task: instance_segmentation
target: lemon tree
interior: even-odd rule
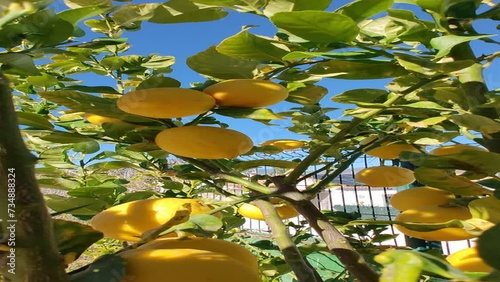
[[[142,2],[65,0],[54,11],[53,1],[3,1],[1,5],[0,36],[0,171],[1,227],[1,261],[9,261],[15,252],[15,262],[0,266],[0,273],[8,281],[120,281],[131,275],[146,281],[157,281],[159,272],[171,280],[192,281],[203,278],[221,281],[276,281],[287,275],[298,281],[325,281],[333,276],[361,281],[417,281],[427,274],[457,281],[498,281],[498,211],[494,203],[498,197],[500,162],[500,129],[497,92],[487,76],[489,68],[497,63],[497,52],[475,50],[476,46],[497,46],[497,40],[481,21],[499,21],[499,6],[491,1],[463,0],[412,1],[362,0],[337,3],[330,1],[303,1],[171,0],[167,2]],[[390,166],[371,167],[356,176],[358,182],[381,187],[417,182],[466,198],[445,208],[463,211],[459,217],[445,217],[447,211],[427,220],[405,216],[420,206],[403,211],[396,222],[354,222],[346,213],[333,219],[313,205],[309,199],[329,187],[332,180],[365,152],[384,159],[398,158],[419,167],[414,172]],[[200,75],[200,81],[184,81],[170,72],[178,62],[161,45],[153,55],[135,54],[134,43],[124,35],[141,31],[145,24],[161,29],[166,25],[191,22],[204,29],[203,22],[216,22],[230,14],[260,17],[277,31],[271,36],[263,36],[249,26],[211,46],[204,46],[185,60],[186,66]],[[478,254],[493,270],[480,278],[468,276],[443,260],[426,254],[354,245],[348,230],[371,230],[367,226],[393,223],[413,234],[451,231],[478,237]],[[168,213],[134,211],[120,219],[127,232],[142,238],[75,271],[65,271],[64,258],[76,257],[107,232],[97,233],[84,224],[64,225],[51,218],[61,214],[72,215],[87,223],[106,210],[121,212],[120,205],[152,199],[179,198],[199,200],[206,191],[233,199],[211,203],[212,209],[197,213],[187,206],[166,208]],[[229,254],[203,249],[139,249],[141,245],[173,232],[180,238],[193,236],[238,241],[259,255],[259,271],[248,267]],[[280,120],[286,130],[302,136],[300,147],[278,143],[257,145],[237,128],[221,121],[229,119],[249,119],[264,127]],[[250,203],[258,207],[271,231],[277,256],[242,239],[238,229],[244,222],[237,210]],[[299,233],[292,235],[272,198],[280,198],[305,220],[293,228]],[[346,271],[323,272],[307,260],[320,252],[336,258]],[[131,190],[126,179],[110,172],[124,167],[151,180],[140,189]],[[301,177],[320,172],[321,177],[303,193],[296,186]],[[343,91],[323,86],[321,82],[338,79],[352,81],[352,88]],[[248,170],[266,166],[275,167],[279,175],[247,175]],[[291,161],[279,159],[291,148],[300,149],[305,155]],[[387,80],[385,87],[369,88],[363,82],[369,80]],[[236,196],[225,184],[240,185],[245,194]],[[110,85],[96,85],[92,76],[109,78]],[[42,194],[39,187],[63,190],[61,194]],[[308,236],[307,228],[314,229],[319,238]],[[329,101],[341,106],[341,111],[328,106]],[[181,49],[172,34],[171,45]],[[105,222],[105,228],[122,224]],[[13,230],[7,220],[17,220]],[[9,237],[16,234],[16,247]]]

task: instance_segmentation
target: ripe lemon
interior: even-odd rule
[[[120,119],[116,118],[107,117],[95,114],[92,114],[88,113],[90,114],[85,114],[85,117],[87,121],[93,124],[101,126],[103,123],[109,123],[107,122],[113,123],[128,124],[133,125]]]
[[[446,259],[452,266],[462,271],[467,272],[492,272],[493,268],[486,264],[479,256],[478,251],[476,247],[471,247],[453,253],[447,256]]]
[[[484,149],[479,147],[469,145],[461,144],[455,144],[457,145],[452,145],[439,147],[429,152],[429,154],[436,155],[445,155],[456,154],[461,152],[465,150],[488,151]]]
[[[155,142],[162,149],[176,155],[193,158],[211,159],[234,158],[249,151],[253,148],[253,143],[251,139],[243,133],[233,130],[207,126],[184,126],[180,127],[167,129],[159,133],[156,137]]]
[[[421,206],[432,205],[440,205],[449,203],[450,200],[456,198],[453,194],[447,191],[440,189],[425,186],[423,187],[419,187],[407,189],[402,191],[398,192],[392,196],[390,200],[390,204],[395,208],[402,211],[409,209],[414,208]]]
[[[140,282],[175,281],[198,282],[260,282],[262,281],[257,270],[250,267],[228,255],[204,250],[194,249],[137,249],[119,253],[126,263],[126,273],[121,282],[131,281]]]
[[[94,229],[104,233],[105,237],[126,241],[139,241],[141,235],[148,230],[158,227],[172,218],[178,208],[182,205],[188,203],[191,205],[191,214],[202,214],[213,209],[209,206],[204,204],[200,201],[196,199],[165,198],[161,199],[154,199],[140,200],[117,205],[103,211],[96,215],[90,220],[90,224]]]
[[[357,182],[363,183],[369,186],[374,187],[394,187],[406,185],[411,183],[415,181],[414,173],[410,170],[405,168],[400,167],[388,166],[377,166],[363,169],[356,173],[355,178]]]
[[[273,146],[278,148],[282,150],[292,150],[304,147],[305,146],[305,142],[297,140],[289,139],[272,139],[274,140],[269,140],[261,143],[260,146]]]
[[[394,143],[386,142],[382,144],[381,145],[381,146],[370,150],[366,152],[364,152],[368,155],[380,158],[381,159],[395,159],[399,158],[399,154],[404,151],[419,152],[417,148],[410,144],[400,143]]]
[[[198,90],[169,87],[164,88],[155,88],[132,91],[120,97],[117,101],[117,107],[121,110],[128,113],[147,117],[158,118],[177,118],[200,114],[208,111],[215,106],[215,100],[210,96]]]
[[[230,256],[248,266],[254,269],[258,269],[258,262],[256,256],[252,254],[249,250],[242,246],[225,240],[210,238],[205,238],[193,237],[188,239],[168,238],[160,238],[147,243],[137,248],[138,249],[192,249],[209,251],[224,254]]]
[[[285,100],[288,96],[288,90],[281,85],[270,81],[249,79],[235,79],[231,80],[228,80],[212,85],[204,89],[203,91],[211,96],[215,99],[218,106],[229,107],[243,107],[248,108],[269,106]]]
[[[448,207],[433,205],[421,206],[416,208],[408,209],[396,216],[395,221],[399,221],[411,223],[440,223],[449,221],[454,219],[465,220],[470,219],[472,216],[468,209],[463,207],[453,206]],[[411,230],[399,225],[395,224],[394,227],[406,235],[417,238],[430,241],[448,241],[465,240],[477,237],[467,232],[463,228],[449,227],[432,231],[424,231],[426,232]]]
[[[276,210],[278,214],[281,219],[286,219],[298,216],[299,214],[297,210],[291,205],[279,199],[274,198],[270,200],[276,206]],[[261,220],[265,219],[263,215],[261,210],[256,205],[245,203],[238,208],[237,212],[244,217],[252,219]]]

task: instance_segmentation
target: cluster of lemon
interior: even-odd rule
[[[163,88],[155,88],[133,91],[126,94],[117,99],[117,107],[124,112],[145,117],[158,118],[180,118],[202,114],[209,111],[215,107],[226,107],[249,108],[263,107],[275,104],[288,98],[288,90],[279,84],[269,81],[249,79],[235,79],[221,82],[210,86],[201,91],[190,89],[169,87]],[[209,126],[183,126],[166,129],[159,133],[155,139],[156,144],[162,149],[176,155],[187,157],[209,159],[234,158],[249,151],[253,146],[252,140],[243,133],[233,130]],[[104,122],[127,123],[121,120],[90,114],[85,117],[90,122],[101,126]]]
[[[395,221],[418,223],[441,223],[456,219],[461,220],[467,220],[473,218],[468,208],[454,205],[449,205],[451,200],[455,199],[455,195],[445,190],[425,186],[408,189],[398,192],[390,200],[390,204],[402,212],[395,219]],[[467,232],[461,228],[450,227],[432,231],[420,231],[412,230],[397,224],[394,227],[404,234],[412,237],[430,241],[451,241],[472,239],[477,236]],[[446,259],[451,265],[463,271],[470,272],[489,272],[493,269],[481,259],[476,248],[472,247],[455,252],[449,255]]]
[[[123,281],[151,282],[158,281],[159,277],[172,281],[207,281],[230,282],[234,281],[253,282],[261,282],[257,259],[249,250],[237,244],[224,240],[219,239],[195,237],[191,235],[186,238],[178,238],[174,232],[133,249],[127,250],[119,253],[126,263],[126,275]],[[158,227],[173,218],[178,208],[187,203],[191,208],[191,214],[199,214],[211,211],[212,207],[196,199],[165,198],[159,199],[138,200],[114,206],[93,217],[90,223],[93,228],[104,233],[105,237],[126,241],[138,242],[144,232]]]
[[[470,211],[467,207],[449,204],[456,196],[448,191],[431,187],[423,186],[400,191],[391,197],[390,204],[402,212],[394,219],[397,221],[411,223],[422,223],[429,224],[446,222],[452,220],[467,220],[473,217]],[[404,168],[379,166],[368,168],[359,172],[356,176],[356,180],[374,187],[386,187],[407,185],[415,181],[412,171]],[[395,223],[394,227],[404,234],[412,237],[430,241],[451,241],[472,239],[477,236],[461,228],[449,227],[431,231],[422,231],[412,230]],[[488,272],[493,269],[479,257],[476,247],[470,247],[450,254],[446,259],[451,265],[463,271],[470,272]],[[418,152],[417,148],[410,144],[387,143],[365,153],[383,159],[396,159],[402,151],[409,151]],[[441,156],[459,153],[464,150],[475,150],[486,151],[482,148],[461,144],[438,147],[428,153]],[[469,205],[482,205],[485,200],[491,200],[491,197],[473,200]]]

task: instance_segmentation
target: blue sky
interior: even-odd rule
[[[140,31],[126,32],[122,36],[127,38],[132,47],[126,54],[132,54],[147,55],[153,53],[160,55],[172,56],[176,57],[176,63],[173,67],[173,71],[169,76],[181,81],[183,87],[190,87],[189,82],[203,82],[205,79],[187,67],[185,63],[186,58],[204,50],[212,45],[216,45],[226,38],[239,32],[243,26],[250,25],[256,26],[249,31],[255,34],[272,37],[277,29],[265,18],[250,14],[231,12],[228,16],[218,21],[193,23],[169,24],[155,24],[144,22]],[[283,122],[273,122],[279,126],[267,127],[260,123],[250,120],[221,118],[224,122],[229,123],[231,128],[244,132],[252,138],[256,144],[269,139],[284,138],[291,138],[302,139],[307,137],[295,134],[286,130]],[[333,107],[340,105],[331,103],[330,99],[333,95],[338,94],[350,89],[361,88],[382,88],[390,80],[376,80],[364,81],[352,80],[324,79],[318,84],[327,88],[329,92],[322,102],[322,106]],[[485,79],[491,90],[500,88],[500,81],[497,75],[500,71],[499,63],[494,63],[485,73]],[[474,43],[476,54],[490,54],[499,50],[498,45],[478,43]],[[479,32],[493,34],[499,34],[494,22],[482,21],[477,24]],[[114,86],[111,80],[100,78],[96,75],[91,77],[84,76],[86,84],[97,85],[107,85]],[[283,102],[271,107],[276,112],[287,110],[292,106],[299,106],[287,102]],[[335,1],[330,10],[341,6],[352,1],[347,0]],[[342,114],[341,109],[328,114],[333,118],[339,118]],[[397,4],[394,8],[401,9],[410,7],[409,5]],[[161,2],[140,0],[131,3],[144,3]],[[62,9],[65,5],[59,0],[57,10]],[[89,31],[88,35],[96,36]]]

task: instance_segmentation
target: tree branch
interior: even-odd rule
[[[53,230],[53,225],[35,176],[34,165],[36,159],[25,146],[19,129],[8,80],[0,72],[0,193],[1,202],[0,207],[2,242],[11,248],[8,253],[0,252],[0,271],[8,281],[43,282],[61,282],[70,281],[66,273],[63,258],[59,252]]]
[[[281,251],[285,260],[297,277],[298,282],[322,282],[321,277],[314,268],[311,267],[305,258],[304,258],[291,238],[285,225],[279,216],[273,204],[265,200],[256,200],[255,203],[261,210],[266,222],[272,231],[273,238]]]

